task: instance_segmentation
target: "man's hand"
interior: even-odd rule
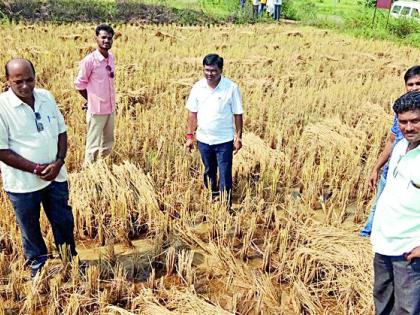
[[[411,262],[412,259],[416,258],[420,258],[420,246],[419,246],[417,247],[416,247],[409,252],[407,253],[406,258],[407,261]]]
[[[45,168],[49,165],[47,164],[37,164],[33,171],[34,174],[37,175],[41,175],[41,172],[45,170]]]
[[[238,138],[237,137],[234,141],[234,145],[233,143],[234,149],[234,154],[237,154],[238,152],[242,147],[242,140]]]
[[[40,178],[46,181],[53,181],[58,175],[63,165],[64,164],[62,160],[56,160],[55,162],[48,164],[39,176],[40,176]]]
[[[373,191],[376,189],[379,178],[379,169],[378,171],[375,167],[370,175],[368,180],[369,184],[369,188]]]
[[[194,140],[192,139],[187,139],[185,145],[186,148],[190,153],[191,151],[194,147]]]

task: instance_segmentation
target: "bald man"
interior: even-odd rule
[[[67,142],[66,125],[53,97],[47,90],[35,88],[35,70],[33,65],[28,59],[12,59],[4,66],[9,89],[0,95],[0,165],[2,174],[3,186],[13,206],[22,235],[23,249],[27,264],[31,267],[33,278],[47,261],[48,251],[42,236],[39,221],[41,204],[51,225],[56,245],[59,250],[66,249],[70,250],[71,255],[76,255],[75,244],[73,234],[74,221],[71,208],[68,204],[69,194],[66,169],[64,165],[67,149]]]

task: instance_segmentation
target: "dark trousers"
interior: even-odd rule
[[[72,256],[77,255],[75,247],[75,243],[73,234],[74,222],[73,216],[71,208],[68,204],[69,195],[68,182],[53,182],[42,190],[28,193],[15,193],[7,192],[15,212],[17,221],[21,231],[24,254],[28,265],[32,267],[32,275],[35,275],[46,262],[48,254],[44,240],[41,233],[40,224],[40,205],[42,205],[46,215],[51,225],[55,241],[57,248],[63,245],[69,246]]]
[[[259,5],[253,5],[253,17],[256,18],[258,17],[259,9]]]
[[[225,143],[213,145],[209,145],[198,141],[198,148],[205,168],[204,177],[204,183],[206,188],[210,187],[214,196],[219,194],[219,191],[226,195],[229,204],[231,204],[232,182],[232,171],[233,149],[233,140]],[[219,170],[219,185],[217,181],[217,170]]]
[[[240,0],[240,5],[243,10],[245,6],[245,0]]]
[[[420,269],[416,268],[416,263],[410,263],[401,256],[386,256],[376,253],[374,259],[374,290],[375,314],[380,315],[399,315],[404,314],[409,315],[420,315]]]
[[[281,6],[283,5],[277,5],[277,3],[274,7],[274,18],[275,20],[279,20],[280,19],[281,11]]]

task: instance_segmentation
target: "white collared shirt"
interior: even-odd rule
[[[206,79],[204,78],[194,84],[189,96],[186,107],[189,111],[197,113],[197,125],[196,137],[198,141],[211,145],[219,144],[232,141],[234,137],[234,115],[238,115],[243,114],[243,109],[238,85],[232,81],[222,76],[218,86],[214,89],[208,86]]]
[[[410,251],[414,248],[420,245],[420,187],[420,168],[420,146],[407,152],[406,152],[409,142],[404,138],[396,144],[391,156],[386,184],[384,190],[379,198],[374,218],[371,239],[374,252],[384,255],[391,256],[398,256]]]
[[[24,103],[10,89],[0,95],[0,149],[9,149],[26,159],[32,162],[40,164],[55,162],[58,149],[58,135],[67,130],[63,117],[59,110],[53,97],[47,90],[41,89],[34,89],[33,95],[35,99],[34,110],[28,105]],[[43,180],[34,174],[11,167],[2,162],[0,163],[4,189],[9,192],[18,193],[24,193],[38,191],[48,186],[51,182]],[[62,182],[67,181],[67,173],[64,165],[55,181]],[[38,131],[35,113],[39,113],[40,117],[38,121],[38,125],[42,124],[42,131]]]

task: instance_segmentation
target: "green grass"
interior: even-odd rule
[[[323,14],[344,15],[348,14],[349,12],[353,12],[365,9],[362,5],[358,4],[358,0],[339,0],[341,1],[335,0],[313,0],[313,3],[317,6],[318,12]]]
[[[206,13],[214,16],[225,17],[233,14],[239,9],[239,0],[138,0],[141,2],[148,4],[158,4],[173,7],[179,9],[183,9],[187,8],[195,10],[200,10]],[[358,0],[291,0],[293,4],[299,7],[306,7],[302,10],[311,10],[310,6],[314,7],[317,13],[324,15],[343,15],[363,9],[364,7],[358,4]],[[246,0],[249,4],[251,0]],[[250,5],[247,9],[251,10]]]
[[[226,17],[231,15],[238,10],[239,6],[239,0],[140,0],[138,1],[147,4],[163,5],[171,7],[178,9],[190,9],[200,11],[215,17]]]

